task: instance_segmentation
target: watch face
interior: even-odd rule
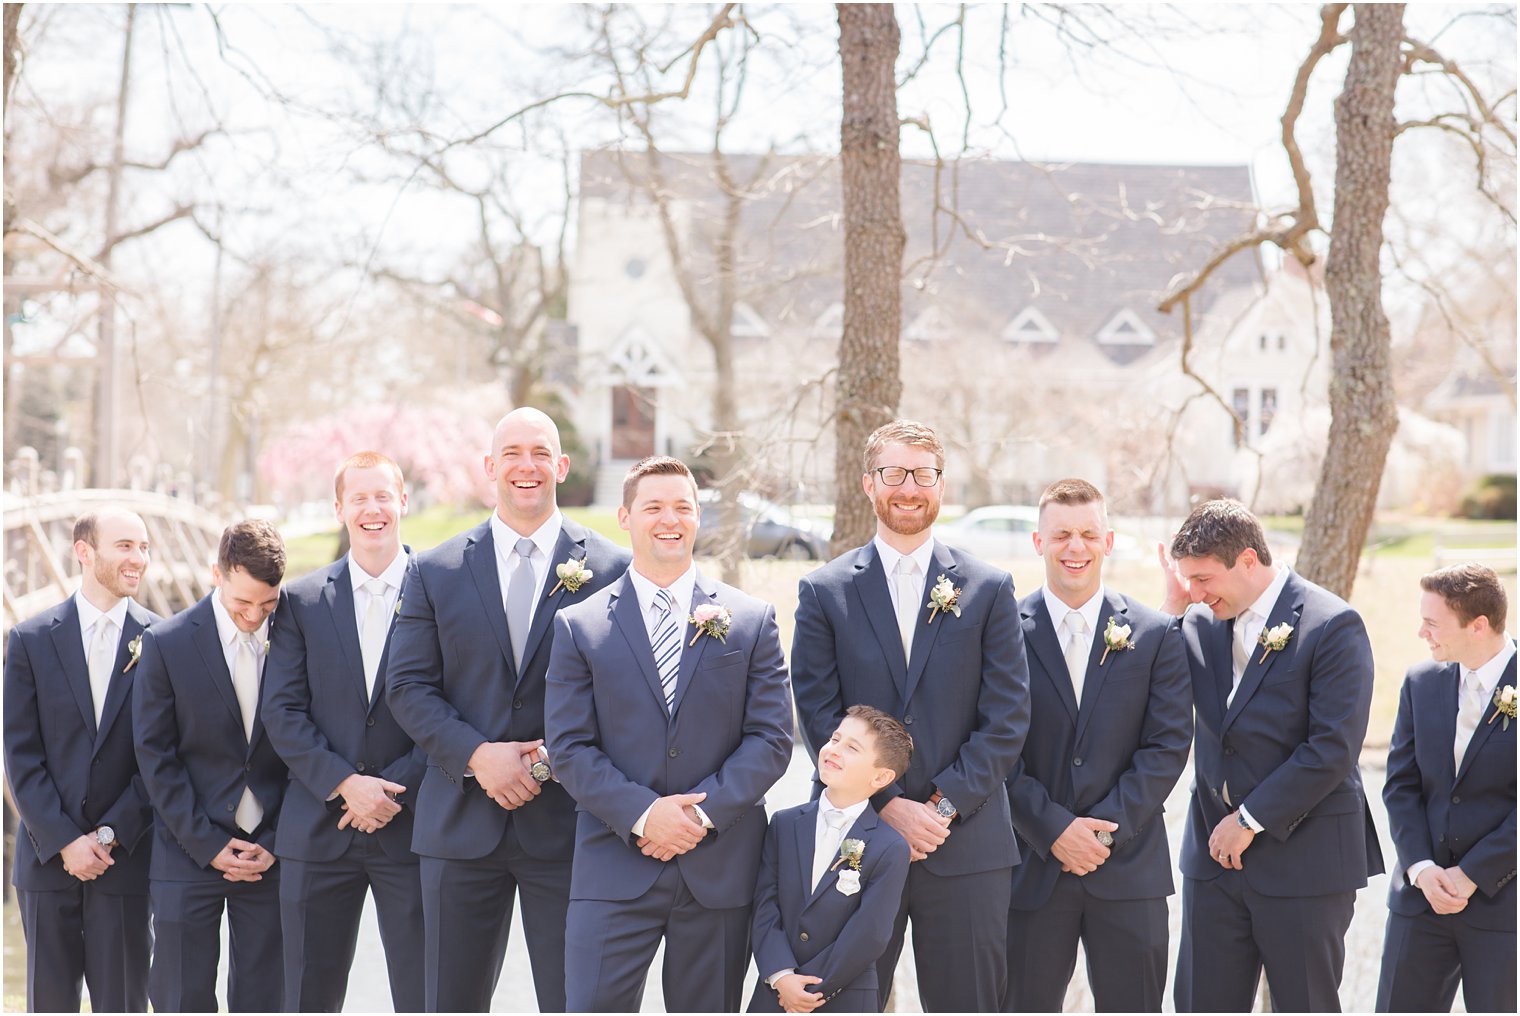
[[[533,763],[530,769],[530,774],[538,783],[545,783],[552,777],[552,770],[548,763],[540,760]]]
[[[942,797],[936,805],[936,809],[941,816],[948,818],[953,818],[957,813],[955,806],[947,799]]]
[[[97,841],[103,846],[107,846],[115,842],[116,837],[113,828],[109,826],[102,826],[96,831]]]
[[[1111,833],[1105,830],[1095,830],[1095,837],[1100,844],[1106,847],[1111,847],[1114,841]]]

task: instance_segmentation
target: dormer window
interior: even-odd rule
[[[814,322],[812,329],[812,337],[819,339],[839,339],[842,335],[844,308],[843,303],[835,302],[825,309]]]
[[[739,302],[734,305],[733,319],[730,331],[732,337],[749,339],[770,337],[770,330],[762,317],[747,303]]]
[[[930,307],[915,318],[913,322],[904,330],[903,335],[907,340],[928,342],[944,340],[952,336],[951,324],[938,308]]]
[[[1023,310],[1011,320],[1001,333],[1003,339],[1010,342],[1052,344],[1059,340],[1059,332],[1039,310],[1031,305]]]
[[[1121,310],[1097,333],[1097,340],[1100,344],[1119,346],[1149,346],[1154,344],[1156,336],[1153,330],[1147,325],[1132,311],[1126,308]]]

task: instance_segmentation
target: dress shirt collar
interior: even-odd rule
[[[114,623],[119,634],[123,630],[130,597],[121,597],[108,611],[101,611],[87,599],[82,590],[75,594],[76,606],[79,616],[81,633],[88,640],[91,636],[92,630],[101,616],[108,616]]]
[[[220,643],[225,651],[231,649],[242,633],[222,603],[219,588],[214,588],[211,595],[211,600]],[[261,654],[268,639],[269,620],[267,616],[259,629],[252,634],[256,654]]]
[[[363,569],[350,553],[348,560],[348,570],[352,588],[357,593],[373,578],[378,578],[386,584],[389,589],[399,589],[405,574],[408,558],[405,547],[399,549],[395,557],[378,576],[372,576]]]
[[[1272,581],[1257,600],[1248,609],[1255,613],[1261,624],[1265,624],[1282,592],[1291,570],[1287,565],[1281,565]]]
[[[1090,634],[1099,630],[1098,625],[1105,596],[1105,587],[1100,583],[1098,589],[1087,601],[1077,608],[1072,608],[1046,586],[1044,594],[1045,602],[1056,630],[1059,635],[1070,612],[1074,609],[1082,618],[1086,625],[1086,630]]]
[[[901,558],[908,557],[916,563],[921,578],[927,580],[932,561],[935,541],[932,536],[910,554],[905,555],[889,545],[878,535],[873,537],[873,542],[890,584],[893,580]]]
[[[869,798],[864,799],[850,806],[843,808],[836,807],[829,798],[829,791],[826,787],[819,799],[818,818],[821,828],[825,812],[836,811],[843,813],[846,817],[846,821],[842,828],[842,832],[846,832],[854,825],[869,803]]]
[[[556,508],[549,518],[536,530],[531,534],[526,534],[534,543],[543,561],[552,563],[552,558],[563,522],[563,514]],[[504,521],[497,512],[493,510],[490,517],[490,523],[497,552],[503,561],[508,560],[515,549],[517,542],[525,535],[518,533]]]
[[[690,609],[698,570],[693,562],[684,573],[667,587],[675,602],[676,609],[684,613]],[[630,566],[627,572],[639,602],[641,613],[647,621],[655,600],[659,586]]]
[[[1481,687],[1485,699],[1491,699],[1505,670],[1516,653],[1516,645],[1513,639],[1506,638],[1503,646],[1497,654],[1474,671]]]

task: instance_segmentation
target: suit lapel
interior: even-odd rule
[[[614,623],[624,638],[662,712],[666,711],[664,692],[655,663],[647,629],[642,614],[638,599],[630,575],[626,572],[615,581],[611,609]]]
[[[1053,687],[1073,723],[1078,719],[1078,707],[1051,616],[1044,587],[1027,596],[1020,610],[1026,646],[1032,649],[1042,665],[1041,669],[1046,679]]]
[[[873,543],[868,543],[856,553],[854,584],[869,623],[881,648],[893,681],[903,702],[907,703],[907,663],[891,599],[887,589],[887,577]]]
[[[816,799],[805,804],[795,816],[793,831],[798,867],[795,884],[801,887],[804,909],[809,905],[816,894],[811,879],[816,840],[817,816],[820,801]]]
[[[192,639],[202,657],[203,665],[209,681],[217,690],[236,722],[238,731],[243,732],[242,714],[220,640],[209,595],[194,608],[195,614],[192,619],[195,626]],[[214,589],[210,596],[218,595]]]
[[[1220,731],[1226,730],[1242,710],[1245,704],[1257,690],[1266,675],[1277,663],[1284,651],[1265,652],[1264,647],[1256,646],[1252,650],[1239,687],[1225,715]],[[1299,637],[1299,623],[1303,605],[1302,594],[1296,575],[1290,574],[1273,607],[1263,628],[1263,633],[1282,623],[1290,623],[1294,629],[1291,638]]]
[[[1500,726],[1502,719],[1494,718],[1491,723],[1489,718],[1495,716],[1497,708],[1490,699],[1480,716],[1479,725],[1470,740],[1463,757],[1462,762],[1455,775],[1454,786],[1461,781],[1473,763],[1476,756],[1495,728]],[[1516,657],[1512,656],[1502,677],[1496,687],[1496,691],[1516,684]]]
[[[1120,624],[1128,624],[1127,603],[1122,597],[1104,588],[1103,611],[1098,620],[1098,629],[1090,650],[1084,682],[1084,687],[1073,744],[1078,745],[1101,693],[1108,674],[1116,667],[1126,650],[1108,653],[1105,661],[1105,644],[1101,633],[1106,628],[1108,617],[1116,618]]]
[[[1210,615],[1201,619],[1199,627],[1199,637],[1204,652],[1208,675],[1212,678],[1213,701],[1216,715],[1222,724],[1225,715],[1233,678],[1233,666],[1231,644],[1233,636],[1233,623],[1218,620]]]
[[[555,613],[564,599],[571,594],[560,582],[555,570],[556,566],[569,560],[584,561],[587,555],[586,543],[587,535],[585,528],[567,518],[563,522],[545,577],[544,585],[536,607],[524,647],[524,661],[518,666],[519,678],[527,669],[551,624]]]
[[[140,636],[145,627],[146,615],[136,603],[129,601],[122,631],[119,641],[117,657],[102,710],[101,721],[95,734],[93,753],[98,752],[129,695],[134,675],[127,670],[132,658],[130,648],[131,642]]]
[[[337,641],[345,662],[345,671],[361,701],[367,701],[362,650],[355,609],[355,601],[349,575],[348,558],[345,557],[330,567],[322,598],[329,612],[338,637]]]
[[[942,573],[955,587],[960,585],[956,562],[949,548],[936,541],[933,546],[930,569],[925,581],[924,593],[921,597],[920,610],[915,613],[912,653],[907,668],[905,703],[911,698],[924,671],[929,657],[942,632],[954,618],[953,614],[936,611],[933,622],[928,622],[928,590],[932,588]]]
[[[51,633],[55,650],[62,664],[65,676],[87,729],[93,739],[96,729],[92,692],[90,686],[88,665],[83,646],[83,637],[76,600],[71,596],[52,626]]]
[[[1456,764],[1451,746],[1455,743],[1456,717],[1460,704],[1460,664],[1452,663],[1441,670],[1436,679],[1428,684],[1416,711],[1416,724],[1424,717],[1433,727],[1431,743],[1446,748],[1436,751],[1435,786],[1454,786],[1456,778]],[[1421,759],[1421,766],[1425,765],[1427,760]]]
[[[860,815],[841,839],[841,847],[844,840],[853,838],[865,840],[869,847],[869,832],[877,826],[879,820],[877,815],[869,805]],[[830,861],[830,866],[819,880],[817,886],[811,888],[804,910],[813,904],[836,885],[838,869],[831,869],[835,861]],[[806,857],[811,862],[816,831],[816,814],[817,802],[814,802],[812,822],[807,823],[808,843]],[[805,877],[811,876],[811,863],[809,863]],[[836,848],[836,861],[839,852]]]
[[[509,667],[515,666],[507,625],[491,525],[489,519],[470,532],[469,543],[463,553],[481,600],[488,627]]]
[[[699,663],[708,650],[709,644],[718,642],[713,636],[704,635],[694,638],[697,634],[697,628],[688,621],[695,607],[701,604],[717,603],[717,585],[697,571],[688,618],[681,626],[682,647],[676,688],[673,697],[672,716],[678,713],[685,694]]]

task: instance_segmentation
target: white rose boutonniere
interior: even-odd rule
[[[862,839],[846,839],[841,843],[840,855],[831,867],[830,871],[837,869],[842,863],[848,866],[837,875],[836,888],[842,895],[851,896],[861,891],[861,865],[865,844]]]
[[[952,584],[945,574],[940,574],[930,591],[928,607],[930,612],[926,623],[932,623],[938,613],[943,612],[950,613],[957,617],[961,615],[958,600],[962,590]]]
[[[1259,637],[1258,644],[1264,647],[1264,651],[1258,663],[1264,662],[1271,651],[1281,651],[1286,647],[1294,632],[1294,628],[1285,622],[1263,632]]]
[[[1493,698],[1495,710],[1488,720],[1489,725],[1502,714],[1503,718],[1502,729],[1507,730],[1510,720],[1517,718],[1517,695],[1515,686],[1511,685],[1497,689]]]
[[[142,635],[140,634],[128,642],[128,650],[130,655],[130,659],[127,665],[123,668],[123,673],[130,671],[137,663],[140,657],[142,645]]]
[[[1110,652],[1132,650],[1136,647],[1131,639],[1132,629],[1130,625],[1119,625],[1115,617],[1110,616],[1106,627],[1102,634],[1105,647],[1103,655],[1100,661],[1100,667],[1104,664]]]
[[[577,593],[583,584],[593,578],[595,572],[585,567],[584,559],[577,560],[572,558],[556,566],[555,573],[558,579],[556,584],[551,590],[549,595],[554,595],[562,586],[572,595]]]

